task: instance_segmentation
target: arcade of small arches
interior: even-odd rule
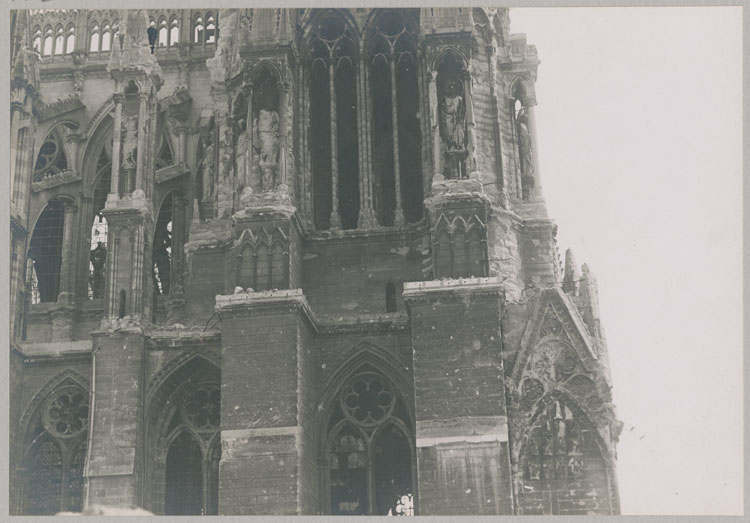
[[[35,26],[32,30],[32,48],[43,57],[58,57],[72,54],[76,48],[77,26],[72,21],[65,24]],[[168,48],[180,44],[180,19],[175,13],[168,15],[150,16],[147,31],[153,48]],[[119,20],[92,19],[84,29],[87,29],[88,39],[86,49],[89,53],[108,53],[112,48],[114,40],[119,37]],[[189,20],[191,37],[188,43],[197,44],[215,44],[218,33],[218,22],[217,15],[211,11],[202,12],[194,11]]]

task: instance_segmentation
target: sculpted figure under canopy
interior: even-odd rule
[[[261,189],[265,191],[273,189],[277,183],[276,177],[279,146],[279,117],[274,105],[272,96],[268,95],[263,98],[263,105],[259,112],[254,124],[257,140],[255,140],[255,146],[260,155],[259,162],[262,174]]]

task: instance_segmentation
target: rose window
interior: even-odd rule
[[[89,413],[89,406],[87,394],[79,389],[65,390],[60,392],[51,398],[44,412],[44,422],[45,426],[49,432],[59,437],[71,437],[77,435],[86,427]]]
[[[382,379],[376,376],[368,375],[356,377],[344,390],[341,397],[343,411],[358,423],[366,425],[376,425],[385,419],[392,411],[395,401],[394,394],[388,388]]]
[[[216,386],[198,388],[188,399],[185,404],[184,409],[185,418],[197,429],[215,429],[219,427],[220,421],[220,391]]]

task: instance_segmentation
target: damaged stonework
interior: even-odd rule
[[[612,402],[610,368],[593,271],[567,251],[563,265],[543,194],[535,113],[543,104],[534,91],[540,56],[524,35],[511,33],[509,8],[205,8],[197,9],[48,9],[11,12],[10,185],[10,513],[44,515],[109,506],[139,506],[156,515],[388,515],[617,514],[616,445],[620,427]]]

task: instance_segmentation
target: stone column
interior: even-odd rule
[[[79,298],[87,299],[88,295],[88,285],[90,254],[91,232],[93,222],[93,199],[80,193],[79,194],[80,210],[78,213],[78,230],[82,232],[82,236],[83,242],[78,242],[80,251],[76,257],[77,271],[76,269],[78,283],[76,289],[76,293]]]
[[[74,262],[73,258],[74,252],[74,232],[76,219],[77,207],[73,202],[64,202],[63,246],[62,261],[60,271],[60,292],[58,296],[58,303],[69,303],[71,299],[74,288],[74,284],[73,272]]]
[[[462,78],[464,86],[465,122],[467,135],[466,146],[467,150],[466,169],[468,172],[466,177],[472,177],[471,173],[476,172],[476,155],[475,146],[476,142],[475,131],[475,126],[473,108],[472,79],[470,70],[464,69],[462,72]]]
[[[56,305],[50,312],[52,319],[52,328],[51,337],[52,341],[72,341],[73,317],[74,275],[73,271],[74,241],[74,232],[77,207],[71,202],[64,202],[63,244],[62,261],[60,271],[60,288]]]
[[[24,105],[20,102],[13,102],[11,105],[11,114],[12,112],[10,131],[10,164],[11,168],[10,187],[11,200],[15,194],[15,185],[17,182],[16,178],[18,174],[16,158],[18,154],[20,127],[19,129],[20,115]]]
[[[247,145],[247,158],[245,164],[245,173],[242,173],[243,178],[249,187],[252,174],[254,155],[254,146],[253,142],[254,132],[254,121],[253,123],[254,114],[253,101],[254,85],[251,83],[245,87],[245,94],[247,102],[246,127]]]
[[[286,82],[278,82],[279,100],[279,156],[277,166],[277,174],[276,185],[287,184],[287,126],[288,110],[287,110],[289,86]]]
[[[391,88],[392,120],[393,153],[394,165],[394,182],[395,200],[394,225],[399,226],[404,224],[404,218],[402,206],[402,201],[400,177],[400,161],[399,148],[398,125],[398,114],[396,84],[396,76],[395,57],[393,52],[391,52],[390,60]]]
[[[332,210],[330,218],[330,229],[337,229],[341,227],[341,223],[338,208],[338,172],[337,149],[337,118],[336,105],[335,82],[335,70],[332,58],[329,61],[329,85],[330,129],[331,153],[331,174],[332,196]]]
[[[121,159],[121,152],[120,154],[122,135],[122,115],[123,95],[119,93],[114,96],[115,104],[115,112],[113,132],[112,157],[111,166],[111,177],[110,192],[107,199],[110,200],[119,196],[119,179]]]
[[[441,141],[439,123],[439,114],[437,88],[437,71],[431,71],[429,74],[428,92],[430,112],[430,123],[432,131],[433,163],[433,176],[442,175],[441,154]]]
[[[357,102],[359,168],[360,209],[358,219],[358,228],[371,228],[376,226],[376,220],[373,208],[372,195],[369,134],[369,123],[367,107],[369,94],[366,77],[366,56],[360,54],[357,65],[357,89],[356,93]]]
[[[148,100],[149,96],[147,92],[141,92],[139,95],[139,112],[137,130],[137,150],[136,177],[135,190],[144,190],[144,184],[147,156],[146,155],[146,147],[152,145],[146,143],[148,116]]]

